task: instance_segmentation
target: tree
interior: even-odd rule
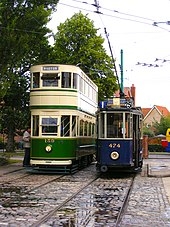
[[[0,60],[0,101],[4,99],[4,104],[1,109],[3,120],[1,123],[6,129],[8,137],[7,151],[13,151],[14,147],[14,134],[16,127],[24,127],[26,120],[28,125],[29,114],[28,110],[29,80],[29,76],[28,71],[31,65],[37,63],[42,63],[47,62],[48,56],[50,55],[51,49],[48,42],[48,35],[50,35],[50,31],[46,26],[50,19],[51,13],[58,1],[44,0],[10,0],[3,0],[0,4]]]
[[[103,100],[105,96],[108,97],[112,96],[115,90],[117,90],[116,78],[113,72],[113,65],[112,58],[107,55],[106,51],[103,46],[104,40],[101,35],[97,35],[98,29],[95,28],[93,22],[86,16],[85,16],[80,12],[75,14],[69,19],[66,20],[65,23],[61,23],[58,27],[58,31],[55,35],[54,53],[53,57],[54,63],[71,64],[77,65],[98,85],[99,89],[99,100]]]
[[[143,133],[144,135],[148,135],[148,137],[154,137],[155,135],[153,129],[146,127],[143,128]]]
[[[156,121],[153,125],[153,126],[155,129],[155,133],[156,135],[161,134],[166,135],[166,132],[169,127],[170,129],[170,115],[166,116],[168,117],[161,117],[160,122],[158,122]]]
[[[1,78],[0,89],[0,99],[2,99],[9,87],[12,82],[15,78],[11,72],[13,68],[17,69],[21,64],[21,62],[32,60],[36,61],[37,55],[42,54],[41,47],[42,42],[48,42],[46,36],[49,31],[45,25],[48,23],[52,8],[55,4],[48,0],[38,0],[40,1],[30,0],[27,1],[23,0],[13,0],[11,1],[7,0],[3,0],[0,4],[0,38],[1,42],[0,47],[0,60],[1,58],[0,67],[0,74]],[[38,42],[40,42],[38,46]]]

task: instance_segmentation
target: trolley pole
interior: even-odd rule
[[[123,77],[124,77],[123,72],[123,51],[121,48],[121,68],[120,66],[121,70],[121,91],[124,92],[124,87],[123,82],[124,84]]]

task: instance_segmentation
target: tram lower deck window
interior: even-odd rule
[[[64,137],[70,136],[70,116],[69,115],[65,115],[61,117],[61,136]]]
[[[41,124],[42,128],[42,135],[57,135],[58,129],[58,124],[57,126],[58,119],[56,118],[49,117],[51,118],[42,118],[42,126]]]

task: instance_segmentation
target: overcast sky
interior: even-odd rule
[[[119,72],[120,54],[121,49],[123,49],[124,57],[124,86],[131,86],[133,83],[136,87],[136,105],[143,107],[151,107],[154,105],[166,106],[170,112],[170,97],[169,93],[170,89],[170,13],[170,0],[97,0],[99,6],[98,10],[101,14],[94,13],[97,9],[93,4],[97,1],[91,0],[60,0],[49,26],[53,31],[55,33],[59,24],[64,22],[74,14],[80,11],[84,14],[88,14],[89,18],[94,21],[95,28],[99,28],[99,33],[106,39],[104,31],[104,28],[106,28],[111,45],[114,57],[116,60],[117,71]],[[104,46],[110,56],[107,40],[106,40]]]

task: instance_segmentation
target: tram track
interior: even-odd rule
[[[83,201],[82,196],[87,195],[86,191],[89,191],[89,196],[91,192],[91,188],[100,187],[103,183],[100,176],[97,177],[80,189],[69,198],[62,203],[30,227],[37,227],[43,224],[49,226],[61,226],[59,225],[68,226],[82,226],[80,227],[93,226],[92,222],[99,226],[98,223],[99,220],[104,218],[107,223],[108,220],[108,226],[112,226],[118,227],[124,212],[129,196],[131,192],[135,176],[134,174],[130,179],[125,191],[126,193],[123,192],[122,186],[118,184],[115,188],[111,182],[106,185],[105,190],[109,192],[104,195],[100,194],[95,194],[95,200],[93,200],[93,204],[91,207],[88,205],[84,207],[77,207],[79,206],[76,200],[82,200],[83,205]],[[67,214],[64,218],[60,218],[65,212],[70,213],[70,218]],[[78,213],[87,213],[82,219]],[[103,207],[106,207],[106,211],[101,209],[101,203]],[[111,206],[107,209],[108,203],[111,202]],[[77,208],[77,214],[72,215]],[[109,215],[109,208],[113,214]],[[123,199],[122,197],[121,193],[123,194]],[[62,223],[64,219],[65,223]],[[105,204],[104,200],[107,201]],[[78,199],[75,198],[78,197]],[[110,222],[111,219],[111,224]]]
[[[37,227],[44,223],[45,222],[58,211],[63,207],[70,201],[74,198],[81,192],[91,184],[97,179],[99,178],[97,176],[96,178],[92,180],[85,185],[76,192],[71,196],[68,198],[62,203],[56,207],[46,215],[38,221],[32,225],[30,226],[33,227]]]
[[[134,180],[136,175],[134,174],[131,180],[131,182],[129,186],[129,189],[128,189],[123,203],[119,213],[117,217],[116,224],[115,222],[115,227],[119,227],[121,226],[120,224],[123,216],[127,207],[127,206],[129,199],[130,196],[133,188]]]
[[[24,173],[18,174],[21,176],[16,175],[18,176],[13,175],[6,177],[8,176],[4,175],[0,178],[0,185],[6,184],[10,184],[11,182],[19,180],[29,176],[30,174],[23,172]]]
[[[102,176],[96,173],[95,165],[92,165],[72,175],[62,175],[62,177],[58,177],[47,182],[40,182],[46,175],[38,176],[36,184],[30,188],[28,182],[26,189],[16,195],[17,194],[12,194],[5,200],[0,202],[0,223],[13,226],[39,226],[43,225],[52,226],[82,226],[80,227],[101,226],[116,226],[119,222],[116,220],[122,216],[119,214],[124,212],[122,206],[125,206],[125,201],[128,194],[128,191],[132,184],[132,176],[126,176],[122,177],[116,176]],[[33,180],[35,175],[30,175],[29,181]],[[17,180],[12,184],[17,186]],[[23,182],[19,183],[20,187]]]
[[[0,197],[0,202],[4,207],[9,206],[10,203],[13,203],[13,200],[17,201],[17,199],[20,200],[20,196],[21,197],[30,193],[37,189],[46,185],[63,177],[65,176],[63,175],[58,175],[51,178],[51,176],[46,177],[46,181],[44,181],[44,176],[42,176],[42,183],[39,177],[39,179],[36,184],[33,185],[32,183],[33,179],[31,182],[28,178],[30,177],[30,174],[25,173],[24,176],[21,176],[14,179],[8,180],[2,183],[1,182]],[[34,176],[31,176],[31,178],[32,180]],[[35,176],[37,180],[37,176],[35,174]],[[48,180],[48,177],[50,177],[50,180]],[[34,182],[36,181],[35,179]]]

